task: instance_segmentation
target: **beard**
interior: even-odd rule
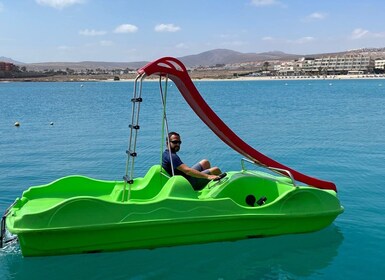
[[[179,151],[180,150],[180,146],[173,146],[175,147],[170,147],[171,151],[171,152],[175,153]]]

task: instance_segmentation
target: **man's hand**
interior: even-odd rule
[[[207,179],[211,180],[215,180],[215,179],[219,180],[220,179],[219,176],[215,175],[210,175],[212,174],[208,175],[208,178]]]

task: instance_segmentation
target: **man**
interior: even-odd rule
[[[173,166],[175,176],[176,175],[181,175],[187,179],[191,184],[195,190],[199,190],[203,189],[206,184],[211,180],[218,179],[218,175],[222,173],[218,167],[212,167],[209,161],[205,159],[202,160],[198,163],[191,167],[184,164],[176,153],[180,150],[180,146],[182,142],[179,134],[175,132],[169,132],[168,137],[166,144],[167,148],[164,152],[162,158],[162,166],[171,176],[172,174],[171,162]],[[171,161],[170,159],[170,152],[167,147],[170,147],[171,153]]]

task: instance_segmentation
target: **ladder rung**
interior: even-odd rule
[[[138,125],[134,125],[130,124],[129,127],[130,128],[136,129],[140,129],[140,126]]]
[[[132,98],[131,101],[134,102],[141,102],[144,100],[140,97],[138,98]]]
[[[137,155],[137,153],[136,152],[132,152],[128,150],[126,150],[126,153],[131,156],[134,157],[138,156]]]
[[[129,184],[133,184],[134,180],[127,177],[129,176],[126,175],[124,176],[123,177],[124,181]]]

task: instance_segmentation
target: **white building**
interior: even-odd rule
[[[385,59],[376,59],[375,62],[375,69],[380,69],[385,70]]]
[[[311,58],[304,58],[297,61],[295,67],[295,72],[300,73],[317,75],[336,74],[359,73],[372,73],[375,66],[374,60],[370,56],[366,55],[344,55],[342,56],[327,56],[313,59]]]

